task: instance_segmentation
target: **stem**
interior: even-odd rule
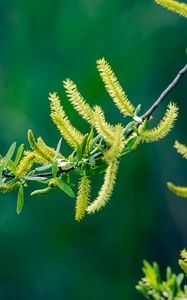
[[[187,71],[187,63],[178,73],[174,80],[171,83],[161,94],[159,97],[151,107],[146,111],[144,115],[142,115],[141,119],[144,120],[149,118],[156,109],[166,97],[174,88],[177,84],[181,78]]]
[[[152,114],[158,107],[166,97],[174,88],[183,76],[187,71],[187,63],[178,73],[176,77],[174,79],[169,85],[161,94],[159,97],[147,111],[140,117],[141,121],[142,122],[136,122],[136,126],[139,127],[139,126],[145,119],[149,119],[149,118]],[[71,166],[71,167],[65,169],[59,168],[58,173],[59,174],[65,173],[65,174],[75,169],[75,166]],[[52,173],[40,173],[42,174],[37,174],[37,177],[48,177],[52,176]],[[3,176],[6,177],[11,178],[15,178],[15,176],[10,174],[6,174],[5,170],[4,172],[3,170]],[[103,153],[99,152],[94,155],[95,160],[96,159],[102,157]],[[134,131],[132,128],[125,137],[129,137]],[[104,148],[107,150],[108,148],[109,147]]]
[[[187,71],[187,63],[178,73],[176,77],[174,79],[164,91],[163,91],[159,97],[147,111],[140,117],[141,121],[139,124],[138,121],[136,126],[139,127],[139,126],[145,119],[149,119],[149,118],[152,114],[158,107],[166,97],[174,88]],[[132,134],[134,130],[132,129],[128,132],[127,137],[128,137]]]

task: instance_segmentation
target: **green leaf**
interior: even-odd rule
[[[95,166],[95,161],[96,163],[94,156],[90,156],[89,158],[89,162],[91,166],[91,167]]]
[[[129,131],[133,128],[134,122],[135,121],[130,121],[132,122],[129,122],[126,126],[124,130],[124,134],[128,134]]]
[[[17,214],[21,214],[20,213],[22,210],[24,203],[24,189],[22,185],[19,189],[18,194],[17,202],[17,206],[16,210]]]
[[[50,165],[40,166],[42,167],[38,167],[34,170],[39,171],[44,171],[50,169],[52,167],[51,163]]]
[[[0,185],[4,184],[3,183],[2,179],[3,179],[2,173],[4,168],[3,166],[0,166]]]
[[[144,120],[141,130],[141,133],[145,132],[148,128],[148,120],[146,120],[148,119]]]
[[[137,116],[141,109],[141,104],[139,104],[136,108],[134,112],[134,116]]]
[[[14,163],[16,167],[19,162],[21,158],[24,148],[24,144],[21,144],[18,149],[17,152],[14,162]]]
[[[97,165],[93,165],[89,171],[87,172],[91,175],[93,175],[97,174],[102,173],[106,170],[107,166],[106,162],[104,161],[101,162],[101,163]]]
[[[81,148],[82,154],[83,156],[85,154],[87,149],[86,148],[87,142],[89,135],[90,134],[85,134],[85,135],[81,144]]]
[[[9,161],[12,157],[14,153],[16,146],[16,142],[14,142],[10,147],[7,153],[3,159],[2,158],[1,165],[6,166]]]
[[[62,141],[62,138],[61,138],[58,143],[57,146],[54,158],[53,160],[55,161],[57,158],[60,152],[61,145]]]
[[[85,153],[86,147],[88,136],[88,134],[86,134],[83,139],[82,143],[81,144],[77,146],[77,158],[79,162],[82,158],[82,157]]]
[[[169,280],[170,280],[172,276],[172,272],[171,267],[167,267],[166,272],[166,279]]]
[[[137,137],[134,137],[130,139],[125,146],[125,150],[131,150],[131,149],[133,145],[137,139]]]
[[[52,173],[54,177],[56,177],[58,170],[58,163],[56,160],[52,165]]]
[[[180,259],[178,261],[180,267],[184,272],[187,276],[187,264],[184,260]]]
[[[7,166],[9,170],[13,173],[15,173],[16,169],[16,166],[14,162],[10,159],[8,162]]]
[[[25,176],[23,177],[25,180],[32,181],[42,181],[47,180],[47,177],[33,176]]]
[[[184,278],[184,274],[182,273],[181,273],[177,275],[176,280],[179,287],[181,285]]]
[[[77,158],[79,162],[80,161],[82,157],[82,149],[80,145],[78,145],[76,150],[77,154]]]
[[[94,134],[94,130],[93,127],[92,127],[87,139],[86,144],[86,151],[89,151],[90,153],[91,147],[90,148],[91,144],[91,143],[93,139]]]
[[[67,183],[61,179],[58,184],[58,187],[62,190],[68,195],[72,198],[76,197],[75,196],[74,192],[68,183]]]
[[[92,148],[94,148],[96,144],[100,142],[101,137],[102,136],[98,135],[91,141],[90,146],[90,151],[94,149]]]

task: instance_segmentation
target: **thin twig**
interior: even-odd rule
[[[140,117],[141,121],[142,122],[137,122],[136,126],[139,127],[139,126],[144,120],[149,119],[152,114],[158,107],[166,97],[174,88],[187,71],[187,63],[178,73],[176,77],[174,79],[169,85],[161,94],[159,97],[147,111]],[[132,129],[128,131],[127,137],[128,137],[132,134],[134,130]]]
[[[174,88],[177,84],[181,78],[187,71],[187,63],[178,73],[177,75],[170,85],[164,90],[160,96],[155,102],[146,112],[141,118],[143,120],[148,119],[156,109],[166,97]]]
[[[187,63],[178,73],[176,77],[174,79],[169,85],[161,94],[159,97],[154,103],[140,118],[141,122],[137,122],[136,124],[137,128],[144,120],[149,119],[152,114],[158,107],[166,97],[174,88],[183,76],[187,71]],[[71,167],[65,169],[59,168],[58,173],[59,174],[65,173],[66,174],[75,169],[75,166],[71,166]],[[52,176],[52,173],[48,172],[50,173],[46,173],[36,174],[38,178],[39,177],[48,177]],[[6,174],[5,170],[4,172],[3,170],[3,176],[6,177],[11,178],[15,178],[15,176],[14,175]],[[103,156],[104,155],[100,152],[95,154],[94,158],[97,159]],[[125,137],[129,137],[134,131],[133,127],[128,133]]]

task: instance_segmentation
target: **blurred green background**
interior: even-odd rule
[[[104,210],[94,215],[86,217],[82,223],[74,222],[74,201],[58,190],[48,197],[31,199],[28,190],[25,206],[21,215],[16,216],[16,193],[5,194],[1,195],[0,208],[0,299],[5,300],[39,299],[88,300],[104,299],[113,300],[142,299],[134,287],[141,274],[142,259],[155,260],[161,264],[162,270],[169,264],[173,264],[174,270],[178,271],[177,262],[179,250],[187,245],[187,201],[172,195],[165,186],[165,181],[170,180],[178,184],[186,184],[187,162],[178,155],[172,146],[176,138],[187,144],[187,107],[186,88],[187,78],[184,78],[168,98],[176,101],[181,109],[179,119],[173,131],[166,139],[155,144],[142,145],[134,152],[122,159],[115,190],[112,198]],[[146,110],[173,78],[178,71],[186,62],[186,20],[163,9],[151,1],[109,0],[40,1],[9,0],[1,1],[0,10],[0,151],[3,155],[13,140],[28,145],[26,137],[28,128],[32,128],[36,136],[41,135],[48,144],[55,147],[60,137],[49,116],[48,92],[57,91],[62,96],[65,109],[76,126],[86,132],[87,126],[73,110],[65,97],[61,81],[70,76],[78,85],[80,90],[90,104],[98,104],[103,107],[109,120],[115,123],[123,120],[104,89],[95,66],[96,59],[104,57],[110,62],[134,105],[142,104],[142,113]],[[156,123],[162,115],[166,106],[166,101],[153,116]],[[102,181],[102,175],[99,180],[94,177],[94,193],[96,193]],[[63,153],[69,153],[70,149],[63,143]]]

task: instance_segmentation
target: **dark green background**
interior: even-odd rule
[[[141,299],[134,287],[141,274],[142,259],[156,260],[161,264],[163,271],[167,264],[172,264],[178,272],[177,261],[179,250],[187,245],[187,201],[172,195],[167,189],[165,183],[170,180],[178,184],[187,184],[187,162],[178,155],[172,146],[176,138],[187,144],[187,107],[186,88],[187,78],[184,78],[154,115],[156,124],[165,109],[168,100],[175,100],[180,108],[180,116],[175,128],[167,138],[155,144],[144,144],[122,160],[114,194],[105,209],[95,215],[86,217],[82,223],[75,223],[74,218],[74,201],[59,191],[45,198],[31,198],[28,192],[24,209],[21,215],[16,216],[16,193],[5,194],[1,195],[0,208],[0,299],[5,300],[57,299],[78,300],[104,300]],[[142,103],[142,113],[150,106],[186,62],[186,20],[159,7],[153,1],[107,0],[42,1],[2,0],[0,6],[0,153],[5,154],[10,144],[14,141],[27,144],[27,129],[32,128],[36,136],[41,135],[49,145],[55,147],[60,137],[49,116],[48,92],[57,91],[61,94],[65,109],[76,126],[86,132],[87,128],[65,98],[61,81],[67,77],[72,77],[89,103],[101,105],[110,121],[116,123],[123,120],[104,89],[95,66],[95,60],[104,56],[112,65],[131,100],[137,105]],[[94,178],[95,194],[102,181]],[[70,149],[63,143],[62,150],[68,154]]]

